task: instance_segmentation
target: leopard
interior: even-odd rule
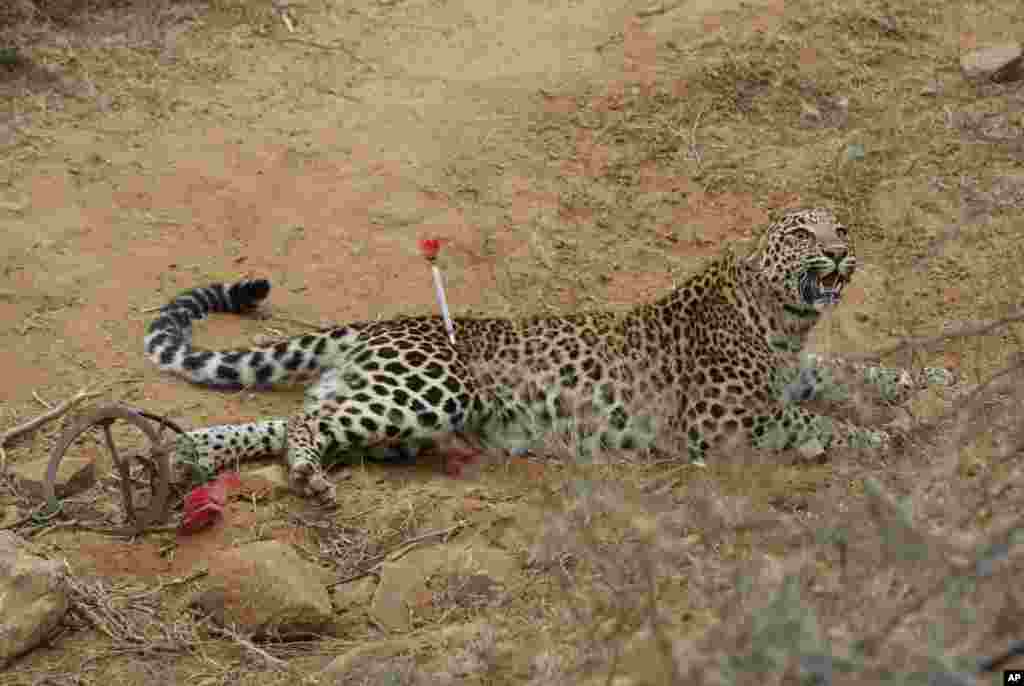
[[[348,454],[417,456],[422,449],[452,440],[526,453],[548,432],[562,430],[582,414],[580,454],[603,449],[643,449],[667,434],[682,437],[688,458],[699,461],[723,441],[739,440],[764,449],[781,450],[813,444],[828,452],[841,445],[880,450],[888,445],[889,433],[812,412],[803,405],[816,395],[827,362],[804,351],[808,336],[826,313],[838,305],[856,270],[857,259],[848,227],[827,207],[787,210],[767,226],[745,256],[728,244],[720,254],[661,297],[622,311],[600,310],[518,317],[453,317],[451,336],[441,316],[409,316],[336,325],[261,345],[212,351],[191,344],[191,324],[213,313],[245,314],[258,309],[271,291],[268,279],[250,278],[188,289],[161,307],[145,333],[144,352],[157,367],[201,386],[223,389],[271,389],[298,384],[306,385],[302,407],[288,417],[197,429],[179,436],[174,463],[213,471],[252,458],[275,454],[284,458],[291,487],[300,495],[328,504],[336,501],[336,490],[325,469],[331,455]],[[905,370],[874,369],[873,376],[905,390],[922,382]]]

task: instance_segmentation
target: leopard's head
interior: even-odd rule
[[[844,286],[848,283],[856,268],[856,260],[846,227],[827,209],[815,208],[789,211],[777,221],[771,224],[761,239],[757,248],[747,259],[747,263],[768,283],[782,300],[787,310],[794,314],[820,313],[826,306],[838,303]]]

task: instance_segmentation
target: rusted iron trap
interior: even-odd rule
[[[120,477],[120,486],[128,525],[120,528],[109,529],[108,533],[123,535],[136,535],[153,526],[163,524],[169,516],[170,504],[169,500],[171,475],[170,455],[174,445],[174,439],[164,440],[164,431],[169,428],[178,434],[186,433],[181,427],[169,419],[121,404],[110,404],[91,409],[80,416],[75,423],[65,430],[52,451],[43,486],[46,512],[52,517],[61,509],[55,490],[55,483],[61,461],[68,449],[80,436],[96,426],[102,427],[106,446],[111,455],[113,464]],[[117,420],[122,420],[139,429],[150,441],[149,455],[134,454],[122,457],[115,444],[111,427]],[[147,507],[141,510],[134,501],[131,468],[133,459],[141,464],[148,474],[150,494]]]

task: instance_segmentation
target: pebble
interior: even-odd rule
[[[968,80],[975,81],[987,80],[998,83],[1002,83],[1024,79],[1024,46],[1020,43],[1008,43],[974,50],[962,56],[960,61],[963,74]]]

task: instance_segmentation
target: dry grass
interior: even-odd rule
[[[67,575],[71,599],[71,612],[94,629],[115,643],[113,650],[120,652],[136,652],[148,654],[169,653],[187,653],[198,645],[201,638],[196,623],[183,620],[162,621],[160,617],[161,592],[168,586],[190,583],[200,575],[194,575],[154,589],[117,589],[100,579],[87,579],[78,577],[69,570]]]
[[[795,493],[776,457],[738,447],[712,454],[706,471],[689,465],[666,471],[655,460],[604,454],[599,464],[579,462],[577,436],[550,437],[544,453],[561,457],[566,467],[559,477],[545,482],[546,525],[527,557],[532,570],[554,577],[552,641],[571,648],[568,656],[542,658],[559,667],[533,667],[537,683],[602,683],[624,676],[638,683],[739,683],[773,674],[778,683],[925,683],[921,679],[946,678],[952,683],[975,683],[973,674],[998,668],[1020,649],[1020,637],[1006,620],[1020,602],[1011,580],[1023,571],[1018,544],[1022,530],[1019,456],[1024,444],[1019,418],[1021,365],[1017,363],[963,394],[950,410],[926,423],[915,421],[896,449],[884,455],[832,454],[832,470],[818,472],[818,482]],[[978,440],[1000,447],[965,475],[961,456]],[[878,403],[877,389],[851,389],[846,404]],[[856,416],[877,415],[877,407],[848,408]]]

